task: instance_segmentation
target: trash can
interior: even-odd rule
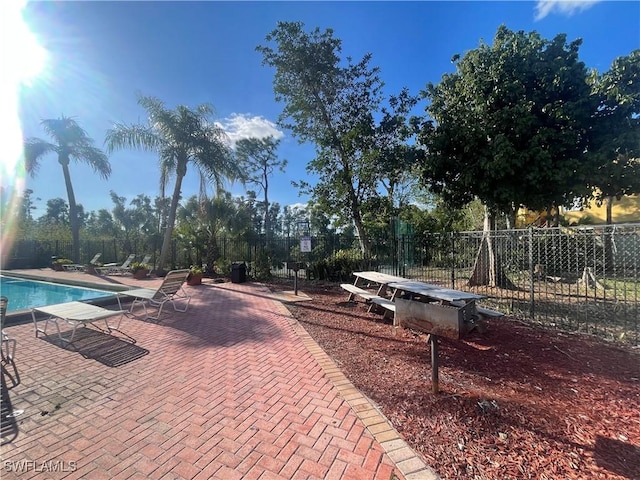
[[[246,264],[243,262],[233,262],[231,269],[231,279],[232,283],[244,283],[246,280]]]

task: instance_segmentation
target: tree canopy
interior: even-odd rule
[[[242,139],[236,143],[236,157],[243,172],[245,172],[245,182],[255,185],[263,192],[263,226],[268,240],[271,232],[270,219],[269,188],[269,182],[270,178],[276,170],[283,172],[287,164],[287,160],[278,158],[277,151],[280,141],[276,139],[272,136],[264,138],[250,138]]]
[[[285,103],[279,119],[280,125],[291,130],[300,142],[311,142],[315,144],[317,157],[309,163],[307,170],[320,178],[316,186],[309,188],[314,197],[323,200],[324,207],[352,221],[359,234],[360,246],[363,252],[369,251],[369,242],[363,221],[361,208],[363,200],[376,193],[376,172],[366,160],[371,146],[370,140],[373,130],[373,116],[380,104],[382,83],[378,75],[378,68],[369,66],[372,55],[368,54],[355,63],[350,57],[341,58],[341,41],[334,37],[331,28],[322,32],[317,28],[309,33],[304,32],[302,22],[279,22],[277,28],[266,36],[266,40],[275,44],[275,48],[260,45],[256,48],[263,56],[263,64],[275,68],[274,89],[276,100]],[[303,188],[311,186],[302,183]]]
[[[594,96],[598,102],[593,121],[592,134],[593,141],[590,151],[594,165],[587,182],[595,191],[596,201],[601,202],[607,199],[619,198],[623,195],[640,193],[640,50],[635,50],[629,55],[615,59],[610,69],[601,75],[594,71],[590,79]],[[608,220],[610,223],[610,209],[608,210]]]
[[[456,73],[445,74],[438,85],[428,84],[424,95],[430,102],[426,109],[433,120],[423,130],[420,141],[427,149],[427,158],[423,170],[423,180],[453,204],[461,205],[477,197],[491,210],[513,214],[521,204],[533,209],[544,209],[552,205],[563,205],[574,198],[587,195],[586,177],[589,169],[583,153],[589,148],[589,128],[595,104],[590,92],[585,65],[577,58],[581,40],[567,43],[565,34],[559,34],[552,40],[545,40],[537,33],[514,32],[501,25],[497,31],[492,45],[481,43],[479,47],[453,59],[456,67]]]

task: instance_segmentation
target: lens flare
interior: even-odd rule
[[[15,224],[17,209],[25,187],[25,172],[23,154],[23,138],[19,113],[19,95],[21,86],[28,86],[30,81],[43,70],[46,62],[46,51],[38,42],[23,16],[26,1],[4,0],[0,7],[0,63],[2,70],[0,77],[0,112],[4,133],[0,161],[0,223],[1,233],[0,256],[3,266],[15,233]]]

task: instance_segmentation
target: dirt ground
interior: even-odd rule
[[[590,337],[545,330],[506,317],[486,321],[486,332],[473,332],[460,341],[440,339],[439,360],[440,393],[432,394],[430,350],[426,334],[399,328],[394,336],[391,319],[385,321],[380,313],[367,313],[367,306],[361,301],[347,302],[348,294],[338,286],[305,282],[300,288],[313,300],[288,305],[290,311],[357,387],[372,399],[409,443],[445,479],[640,479],[640,349],[616,345]],[[269,285],[273,290],[291,290],[291,282],[274,282]]]

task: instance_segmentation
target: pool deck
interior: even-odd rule
[[[258,283],[206,283],[186,289],[192,298],[188,312],[176,313],[169,307],[160,322],[149,322],[131,314],[122,320],[121,333],[109,335],[90,328],[78,330],[75,349],[62,346],[52,338],[35,338],[32,322],[9,325],[6,332],[18,341],[15,362],[2,367],[2,443],[0,453],[3,480],[16,478],[167,479],[385,479],[429,480],[439,478],[406,443],[371,400],[358,391],[287,310],[286,303],[308,299],[302,292],[273,293]],[[83,284],[157,288],[163,279],[134,280],[131,276],[101,276],[45,269],[14,271],[36,277],[69,281]]]

